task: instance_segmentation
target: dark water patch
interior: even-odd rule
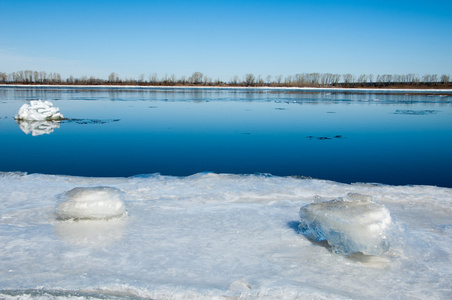
[[[347,138],[341,135],[337,135],[332,137],[328,136],[307,136],[306,138],[310,139],[311,140],[315,139],[318,140],[324,140],[341,139],[345,139]]]
[[[393,114],[411,115],[429,115],[436,114],[441,111],[437,110],[396,110]]]
[[[277,107],[279,108],[275,108],[275,110],[287,110],[285,108]]]
[[[295,179],[306,180],[307,180],[318,179],[310,176],[298,175],[289,175],[291,176],[287,176]]]
[[[65,122],[72,122],[83,125],[90,124],[105,124],[109,123],[116,122],[120,121],[120,119],[66,119],[62,121]]]
[[[297,233],[299,233],[299,227],[300,223],[301,222],[293,220],[295,221],[291,221],[287,222],[287,227],[293,230]]]

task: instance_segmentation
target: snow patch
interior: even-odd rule
[[[16,120],[43,121],[46,120],[56,120],[63,119],[63,115],[59,111],[59,107],[53,107],[52,103],[48,101],[34,100],[36,101],[30,101],[30,104],[25,104],[20,107],[18,113],[15,117]]]
[[[334,253],[347,256],[351,254],[360,252],[367,255],[381,255],[389,250],[390,244],[386,235],[392,223],[391,217],[389,211],[385,206],[378,204],[371,200],[370,196],[349,193],[346,198],[338,198],[333,200],[309,204],[301,208],[299,213],[301,220],[299,227],[299,231],[308,238],[317,241],[327,241]]]
[[[77,187],[63,194],[57,207],[55,213],[58,218],[63,220],[70,219],[107,219],[121,216],[125,214],[125,205],[122,198],[123,193],[118,189],[110,187],[101,187]]]

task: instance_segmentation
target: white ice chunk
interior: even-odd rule
[[[375,203],[367,196],[356,194],[350,194],[346,197],[324,202],[308,204],[300,209],[300,213],[301,221],[299,227],[300,232],[310,239],[317,241],[327,241],[332,248],[333,252],[342,255],[347,255],[360,252],[367,255],[380,255],[389,250],[390,245],[386,235],[390,226],[392,223],[389,211],[385,206]]]
[[[123,193],[118,189],[110,187],[77,187],[63,194],[55,212],[58,218],[63,219],[106,219],[121,216],[125,213],[125,205],[122,198]]]
[[[63,115],[59,111],[59,107],[53,107],[52,103],[48,101],[34,100],[36,101],[30,101],[30,104],[25,104],[20,107],[18,113],[15,117],[16,120],[32,120],[36,121],[49,120],[55,120],[62,119]]]

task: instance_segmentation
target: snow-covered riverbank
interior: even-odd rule
[[[260,175],[236,175],[204,173],[183,177],[153,175],[124,178],[95,178],[13,173],[1,173],[0,179],[0,259],[2,266],[0,273],[0,296],[9,299],[19,299],[24,296],[51,298],[127,297],[144,298],[206,298],[241,297],[245,298],[384,299],[448,299],[452,295],[450,258],[452,254],[452,189],[429,186],[393,186],[369,184],[343,184],[330,181],[301,179]],[[356,254],[346,257],[334,254],[326,243],[315,243],[298,233],[300,208],[306,204],[345,196],[350,193],[366,195],[389,210],[393,223],[388,238],[391,245],[389,251],[379,256]],[[63,195],[75,187],[108,186],[122,191],[127,215],[107,220],[59,220],[55,214],[57,205]]]

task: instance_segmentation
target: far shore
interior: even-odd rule
[[[361,93],[366,93],[370,92],[391,94],[389,93],[429,94],[439,94],[443,93],[448,94],[452,94],[452,88],[445,88],[440,89],[436,88],[417,88],[411,87],[407,88],[387,87],[383,88],[367,87],[361,87],[357,88],[349,87],[298,87],[276,86],[240,86],[218,85],[137,85],[104,85],[94,85],[60,84],[0,84],[0,88],[69,88],[112,89],[122,89],[127,88],[147,90],[148,89],[212,89],[235,90],[245,89],[266,91],[265,90],[275,91],[278,90],[283,90],[295,92],[309,92],[313,93],[328,92]]]

